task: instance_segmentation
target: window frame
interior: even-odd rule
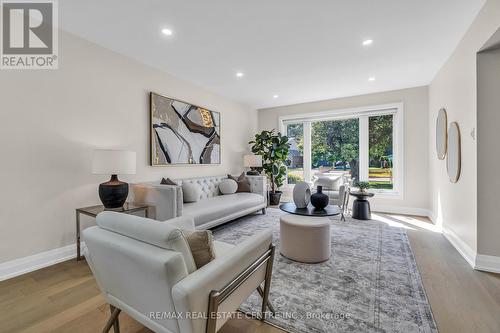
[[[332,110],[318,112],[288,115],[278,116],[278,127],[281,133],[286,135],[286,128],[287,124],[291,124],[304,123],[304,179],[309,182],[312,176],[310,164],[311,160],[311,123],[318,121],[339,120],[351,118],[359,118],[359,150],[360,180],[368,182],[369,164],[369,117],[392,114],[393,116],[393,189],[371,189],[370,191],[378,194],[377,197],[395,199],[404,199],[404,184],[405,180],[404,163],[404,104],[401,102],[387,104]],[[306,160],[307,158],[309,167],[306,169]]]

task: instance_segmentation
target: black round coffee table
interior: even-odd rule
[[[360,220],[371,220],[371,213],[370,204],[368,198],[375,196],[373,193],[357,191],[354,191],[349,194],[357,198],[353,202],[352,218]]]
[[[298,215],[316,217],[322,217],[339,215],[341,212],[339,207],[335,205],[329,205],[321,210],[317,210],[310,204],[305,208],[297,208],[293,202],[284,203],[279,206],[280,209],[288,213]]]

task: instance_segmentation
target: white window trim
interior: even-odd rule
[[[360,148],[360,176],[361,180],[368,180],[368,175],[361,174],[362,170],[366,172],[369,168],[362,168],[362,163],[367,164],[369,143],[366,130],[362,132],[362,126],[368,126],[368,117],[372,116],[388,114],[392,113],[394,118],[393,123],[393,150],[396,154],[396,158],[393,162],[393,170],[394,186],[393,190],[373,189],[369,191],[376,193],[378,198],[399,199],[404,199],[404,192],[405,174],[404,162],[405,158],[404,151],[404,103],[397,103],[332,110],[310,113],[279,116],[278,121],[278,127],[282,134],[286,135],[286,124],[299,123],[309,124],[309,136],[310,134],[310,123],[316,121],[336,120],[356,117],[360,119],[360,138],[359,142]],[[308,145],[310,151],[310,139]],[[304,144],[306,147],[306,139]],[[306,158],[304,155],[304,163]],[[303,171],[306,172],[306,167]],[[310,159],[310,155],[307,159]]]

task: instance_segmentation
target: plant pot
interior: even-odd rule
[[[322,186],[317,186],[317,192],[311,195],[310,200],[311,204],[315,207],[316,210],[323,210],[329,203],[329,198],[326,194],[322,193]]]
[[[279,205],[281,196],[282,195],[282,191],[275,191],[274,193],[270,191],[269,192],[269,205]]]

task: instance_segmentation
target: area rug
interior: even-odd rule
[[[332,254],[329,260],[319,264],[307,264],[295,262],[284,257],[279,253],[279,217],[285,212],[271,208],[266,215],[258,214],[247,216],[213,229],[214,239],[229,243],[236,244],[258,232],[267,229],[272,229],[276,251],[270,297],[276,311],[276,316],[267,319],[270,323],[289,331],[298,333],[325,332],[437,332],[437,330],[408,238],[405,230],[376,220],[361,221],[348,218],[344,223],[337,216],[331,219]],[[262,299],[255,292],[239,309],[246,313],[259,313]]]

